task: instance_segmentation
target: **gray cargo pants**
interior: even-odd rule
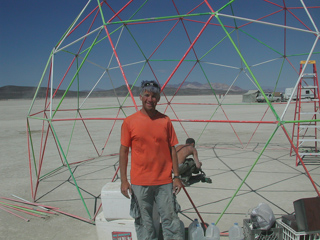
[[[180,207],[176,200],[175,196],[172,189],[172,183],[169,184],[153,186],[144,186],[132,185],[132,193],[130,214],[135,220],[135,226],[138,240],[158,240],[153,222],[153,206],[154,202],[156,203],[161,220],[164,240],[171,240],[175,239],[178,240],[182,240],[182,235],[180,227],[180,221],[176,212],[180,211]]]
[[[182,178],[187,178],[186,181],[188,181],[194,172],[194,174],[195,174],[199,173],[199,169],[196,166],[196,165],[195,161],[191,158],[186,158],[184,162],[185,163],[179,164],[179,174],[180,174]]]

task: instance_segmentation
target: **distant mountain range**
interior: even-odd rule
[[[226,84],[220,83],[212,83],[211,86],[207,83],[208,84],[203,84],[196,82],[185,82],[182,86],[175,84],[168,84],[163,93],[169,96],[175,94],[179,96],[190,95],[209,95],[213,94],[212,88],[216,94],[224,94],[230,89],[228,94],[242,94],[248,91],[244,90],[239,87],[235,86],[230,87],[230,86]],[[32,99],[37,89],[36,87],[19,86],[7,85],[9,86],[0,87],[0,99]],[[92,92],[90,96],[93,97],[107,97],[122,96],[126,96],[128,92],[126,85],[123,85],[117,88],[107,90],[97,89]],[[86,97],[90,91],[86,91],[88,90],[78,92],[69,90],[64,97]],[[47,94],[47,89],[43,87],[38,90],[37,98],[45,98]],[[140,91],[139,87],[133,87],[132,92],[134,96],[138,96]],[[59,90],[55,93],[57,97],[61,97],[65,94],[65,90]],[[179,91],[176,90],[180,87]],[[52,91],[55,92],[55,89]]]
[[[211,87],[216,91],[226,91],[230,88],[230,90],[230,91],[235,92],[240,92],[247,91],[240,88],[241,87],[234,86],[230,87],[229,85],[221,83],[211,83],[209,86],[209,83],[203,84],[196,82],[185,82],[182,86],[181,88],[184,89],[198,89],[200,90],[211,89]],[[177,88],[181,85],[177,84],[169,84],[167,85],[174,88]]]

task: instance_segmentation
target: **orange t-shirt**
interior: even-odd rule
[[[130,175],[132,184],[142,186],[167,184],[172,182],[172,166],[171,147],[176,145],[178,142],[177,137],[172,124],[168,116],[158,112],[153,119],[139,111],[126,118],[122,124],[121,133],[121,144],[127,147],[131,147],[131,168]]]

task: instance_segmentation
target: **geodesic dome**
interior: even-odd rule
[[[255,136],[258,127],[265,125],[270,126],[270,136],[259,136],[255,138],[267,146],[274,135],[281,134],[289,141],[293,115],[285,113],[291,107],[289,100],[285,111],[279,112],[276,104],[267,100],[265,105],[257,107],[261,117],[254,119],[244,112],[239,112],[236,117],[229,118],[232,102],[228,101],[228,96],[238,93],[237,86],[260,91],[265,96],[263,86],[272,86],[273,93],[287,87],[295,87],[300,77],[299,67],[301,60],[320,62],[319,55],[319,38],[320,6],[317,1],[277,0],[190,1],[97,1],[89,0],[51,52],[28,113],[27,125],[31,189],[33,200],[48,197],[59,185],[62,190],[70,194],[70,188],[56,182],[66,182],[74,187],[78,200],[84,205],[84,212],[78,215],[86,215],[88,219],[92,219],[97,210],[97,206],[100,188],[93,190],[91,185],[86,182],[86,174],[82,168],[91,160],[107,157],[115,171],[115,176],[105,176],[110,181],[117,177],[117,149],[110,147],[112,141],[120,144],[119,130],[123,119],[139,109],[139,103],[136,99],[141,80],[154,79],[162,86],[162,95],[159,110],[168,115],[174,123],[176,129],[184,133],[180,138],[191,135],[200,143],[210,145],[211,137],[221,130],[223,134],[230,132],[234,141],[245,148]],[[190,97],[190,102],[181,101],[178,97],[186,91],[184,85],[189,82],[206,83],[207,98],[205,102],[199,102],[195,97]],[[219,83],[227,84],[228,88],[223,94],[215,86]],[[197,116],[197,111],[204,111],[206,116],[200,120]],[[251,134],[243,133],[244,128]],[[183,108],[182,114],[176,111]]]

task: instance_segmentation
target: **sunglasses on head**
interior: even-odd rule
[[[153,86],[159,88],[159,85],[157,83],[151,82],[147,82],[143,84],[143,87],[149,86]]]

